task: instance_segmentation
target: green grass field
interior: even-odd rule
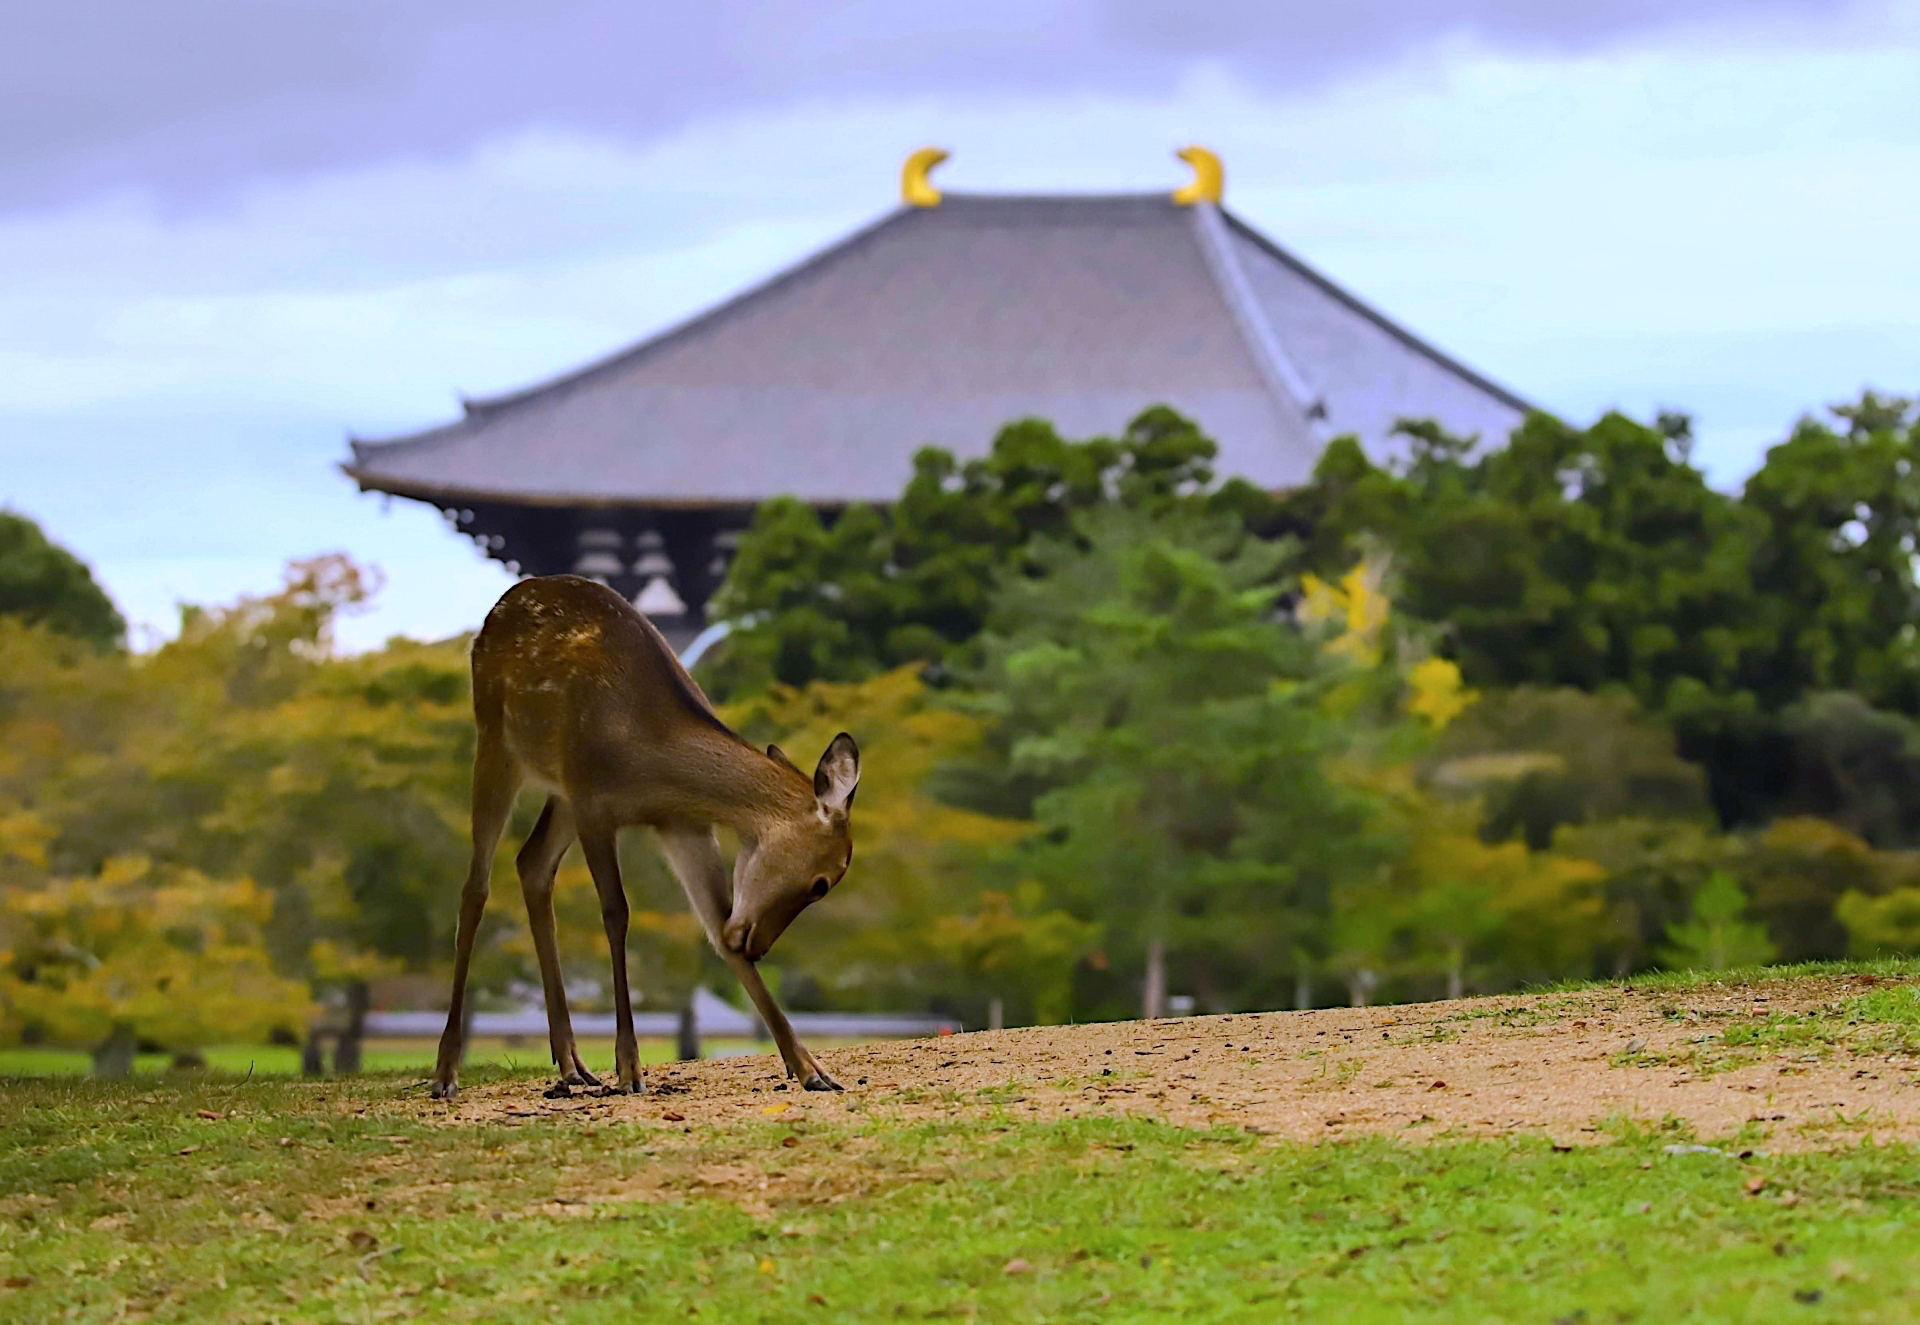
[[[1602,1123],[1597,1145],[1559,1150],[1540,1136],[1401,1142],[1390,1135],[1302,1144],[1249,1133],[1107,1117],[1018,1122],[1009,1114],[902,1123],[885,1108],[782,1123],[754,1104],[739,1123],[685,1124],[667,1098],[618,1122],[538,1110],[539,1065],[469,1065],[469,1085],[512,1080],[526,1113],[447,1126],[421,1104],[417,1075],[395,1072],[340,1082],[170,1072],[118,1083],[54,1077],[0,1083],[0,1321],[726,1320],[1237,1321],[1302,1320],[1491,1322],[1916,1321],[1920,1312],[1920,1156],[1904,1144],[1781,1153],[1759,1130],[1696,1138],[1681,1124]],[[1785,1022],[1741,1050],[1799,1052],[1800,1032]]]

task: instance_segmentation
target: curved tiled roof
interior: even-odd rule
[[[1303,480],[1328,436],[1351,431],[1379,451],[1398,417],[1435,417],[1454,430],[1504,438],[1528,405],[1376,314],[1237,219],[1210,205],[1178,206],[1165,195],[994,196],[947,193],[938,207],[899,209],[832,248],[690,321],[574,373],[510,395],[467,402],[464,418],[412,436],[355,441],[347,470],[364,488],[429,499],[496,500],[539,505],[741,506],[786,493],[820,504],[892,499],[909,475],[912,454],[925,444],[980,455],[1002,424],[1024,415],[1048,418],[1068,437],[1116,432],[1145,405],[1165,402],[1195,418],[1220,444],[1219,470],[1278,487]]]

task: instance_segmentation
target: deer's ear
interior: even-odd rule
[[[802,772],[777,744],[769,744],[766,753],[776,762],[798,773]]]
[[[818,799],[830,810],[844,810],[850,807],[858,784],[860,769],[860,757],[856,743],[849,734],[842,732],[835,737],[821,757],[813,777],[814,787]]]

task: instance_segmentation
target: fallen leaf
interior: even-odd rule
[[[1748,1195],[1757,1195],[1766,1187],[1766,1179],[1762,1176],[1755,1176],[1746,1180],[1744,1187]]]
[[[191,1145],[178,1150],[174,1154],[182,1156],[193,1154],[202,1148],[198,1145]]]
[[[685,1120],[682,1114],[675,1112],[666,1112],[661,1115],[662,1120],[672,1122],[681,1122]]]
[[[759,1262],[758,1269],[759,1273],[770,1275],[775,1273],[775,1265],[771,1259],[763,1259]]]
[[[1003,1273],[1010,1276],[1022,1275],[1032,1272],[1033,1266],[1025,1258],[1015,1257],[1008,1261],[1003,1268]]]
[[[781,1144],[783,1147],[790,1148],[798,1147],[801,1143],[799,1137],[794,1135],[788,1135],[782,1139]]]
[[[363,1228],[355,1228],[348,1233],[347,1240],[350,1246],[357,1251],[364,1252],[374,1250],[378,1245],[378,1238]]]
[[[28,1287],[34,1282],[30,1276],[10,1276],[0,1283],[9,1289],[18,1289]]]
[[[292,1147],[295,1143],[293,1139],[289,1137],[282,1137],[278,1139],[278,1144],[282,1147]]]
[[[788,1110],[789,1104],[784,1102],[763,1106],[760,1111],[762,1115],[771,1116],[780,1114]]]
[[[198,1117],[205,1120],[214,1121],[222,1120],[223,1116],[220,1112],[204,1109],[200,1109],[196,1111]]]
[[[1436,1080],[1431,1083],[1429,1090],[1438,1090],[1447,1088],[1447,1083],[1442,1080]]]
[[[807,1296],[807,1301],[811,1304],[823,1307],[828,1305],[827,1300],[820,1293],[812,1293]]]

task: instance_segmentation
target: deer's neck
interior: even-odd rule
[[[696,804],[699,816],[724,825],[743,837],[758,838],[772,825],[812,811],[813,789],[803,776],[779,765],[758,750],[719,730],[702,730],[690,735],[682,764],[683,790]]]

